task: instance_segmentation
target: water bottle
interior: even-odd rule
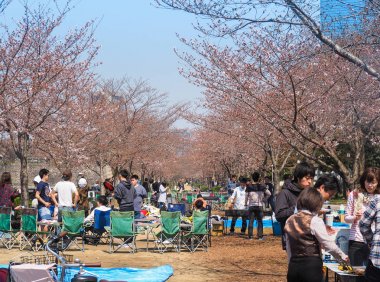
[[[345,208],[343,204],[341,204],[339,210],[339,212],[340,222],[344,222],[344,220]]]

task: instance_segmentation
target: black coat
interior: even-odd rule
[[[302,189],[298,187],[295,183],[290,181],[291,180],[287,180],[284,184],[282,189],[280,193],[277,195],[276,200],[275,214],[276,218],[280,223],[285,224],[286,220],[292,215],[294,214],[295,209],[298,197],[302,190]]]

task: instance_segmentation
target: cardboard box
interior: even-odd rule
[[[215,222],[215,220],[212,224],[212,228],[211,233],[212,236],[222,236],[224,231],[224,221]]]

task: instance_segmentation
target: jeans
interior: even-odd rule
[[[39,208],[38,209],[38,218],[41,220],[50,220],[52,219],[50,209],[44,206],[43,206]]]
[[[54,217],[55,205],[52,203],[50,207],[49,208],[49,209],[51,213],[51,217],[53,218]]]
[[[365,277],[366,281],[371,282],[376,282],[380,281],[380,269],[376,267],[372,264],[371,260],[369,260],[368,265],[365,271]]]
[[[248,237],[251,238],[253,237],[253,229],[254,221],[256,218],[258,226],[257,227],[258,237],[261,238],[263,237],[263,208],[259,206],[253,206],[249,207],[249,218],[248,233]]]
[[[266,208],[268,208],[270,206],[273,212],[275,211],[275,205],[274,196],[270,196],[267,201],[266,204]]]
[[[282,249],[285,250],[286,250],[286,238],[284,230],[286,221],[288,218],[283,219],[283,218],[279,219],[278,218],[278,222],[280,223],[281,231],[282,236],[281,234]]]
[[[242,218],[242,224],[241,233],[245,233],[247,225],[247,218],[248,217],[244,216]],[[232,219],[230,231],[232,234],[235,230],[235,225],[238,218],[238,216],[234,216],[233,218],[232,216]]]

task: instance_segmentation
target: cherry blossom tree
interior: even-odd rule
[[[206,167],[222,167],[229,178],[232,174],[245,175],[249,175],[255,170],[261,171],[264,174],[273,174],[274,182],[278,188],[280,177],[289,163],[289,158],[294,157],[294,150],[283,140],[278,132],[266,124],[254,110],[247,110],[244,105],[231,103],[230,101],[221,102],[213,99],[214,103],[209,103],[209,111],[206,116],[196,117],[187,117],[192,121],[202,126],[201,134],[196,134],[194,138],[194,145],[202,146],[202,150],[198,157],[202,159],[201,163],[219,162],[219,164]],[[213,151],[215,155],[211,155]]]
[[[148,85],[146,81],[123,78],[106,80],[100,84],[96,92],[95,104],[98,109],[92,116],[91,124],[95,129],[95,135],[86,147],[88,160],[88,168],[92,168],[94,162],[98,168],[93,170],[104,180],[103,169],[106,165],[112,167],[115,176],[121,167],[127,167],[131,172],[136,171],[152,174],[154,169],[160,171],[159,167],[163,165],[169,154],[174,154],[172,137],[173,133],[171,127],[180,115],[183,105],[173,105],[168,108],[167,95]]]
[[[75,101],[77,93],[85,91],[92,78],[91,69],[93,65],[92,62],[97,52],[97,47],[94,47],[92,22],[83,27],[70,32],[63,38],[58,37],[55,33],[69,9],[65,9],[56,15],[50,11],[40,7],[37,11],[27,8],[22,19],[12,31],[5,30],[6,35],[0,43],[0,128],[10,140],[14,151],[21,164],[20,177],[23,205],[28,206],[28,192],[27,188],[28,156],[37,134],[50,134],[49,130],[43,133],[43,125],[48,121],[59,114],[66,103]]]
[[[222,48],[206,42],[189,41],[183,40],[200,56],[198,60],[190,54],[181,54],[182,58],[190,67],[188,71],[184,70],[184,74],[194,83],[205,87],[205,107],[214,112],[226,108],[239,109],[243,112],[255,112],[259,119],[276,130],[287,143],[300,154],[331,170],[337,169],[350,186],[357,180],[363,169],[364,161],[364,144],[374,136],[379,120],[378,103],[376,87],[377,81],[369,78],[364,72],[324,47],[317,47],[309,41],[302,43],[290,34],[280,40],[268,34],[262,34],[252,29],[252,32],[235,39],[235,49],[228,47]],[[353,157],[349,164],[342,161],[343,157],[339,151],[339,144],[349,144]],[[377,56],[377,49],[364,46],[356,50],[357,54],[364,55],[370,59]]]
[[[77,95],[75,99],[67,102],[58,113],[54,115],[42,125],[40,129],[35,134],[33,142],[34,149],[33,154],[41,153],[53,162],[55,167],[62,171],[68,168],[84,168],[89,160],[89,149],[93,141],[98,134],[98,130],[93,124],[94,117],[102,114],[104,107],[100,107],[93,102],[91,94],[87,93],[84,95]]]
[[[207,35],[219,36],[234,35],[252,27],[257,28],[265,32],[268,29],[283,33],[304,34],[305,31],[344,59],[361,69],[369,75],[380,81],[380,75],[378,63],[369,62],[365,56],[361,56],[353,51],[350,47],[364,45],[379,45],[379,34],[377,30],[370,29],[377,26],[380,9],[379,1],[366,1],[367,8],[361,9],[361,12],[356,12],[349,16],[354,20],[357,19],[363,22],[363,26],[358,29],[365,35],[357,37],[352,36],[349,44],[343,44],[334,38],[329,31],[322,28],[319,21],[320,17],[320,6],[319,1],[302,0],[298,1],[287,0],[281,1],[264,1],[260,0],[252,1],[239,1],[233,0],[221,1],[217,0],[201,1],[195,0],[191,1],[185,0],[155,0],[158,6],[171,9],[183,11],[194,14],[201,18],[196,25],[197,29]],[[339,4],[344,6],[347,10],[356,11],[358,7],[349,1],[339,1]],[[346,19],[338,18],[337,20],[348,20]]]

